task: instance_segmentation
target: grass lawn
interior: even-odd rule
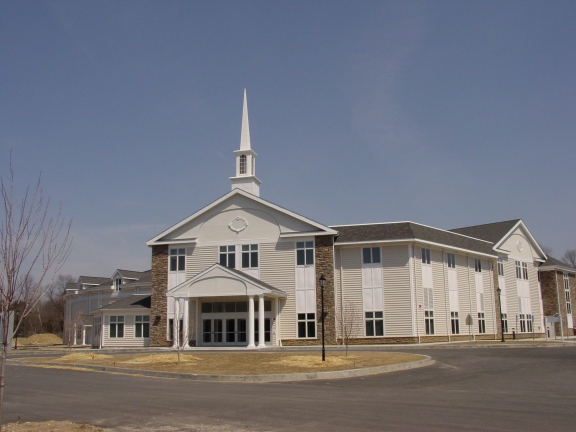
[[[332,371],[353,369],[387,365],[421,360],[426,357],[417,354],[374,352],[350,352],[347,357],[341,353],[327,353],[325,362],[322,362],[320,353],[271,353],[261,352],[239,353],[180,353],[180,363],[176,352],[148,354],[133,354],[111,355],[76,352],[57,358],[41,358],[27,359],[28,362],[49,362],[56,366],[65,367],[69,364],[79,365],[84,364],[114,366],[125,368],[200,374],[241,375],[277,374],[307,372]]]

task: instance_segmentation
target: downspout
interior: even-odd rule
[[[496,313],[495,300],[493,282],[494,273],[493,271],[494,265],[493,267],[494,261],[490,259],[490,288],[491,302],[493,306],[493,322],[494,336],[494,340],[497,340],[497,334]],[[502,322],[502,317],[500,317],[500,322]]]
[[[419,331],[419,316],[417,300],[417,281],[416,276],[415,253],[415,245],[412,245],[412,256],[413,270],[414,292],[413,290],[414,298],[414,302],[413,304],[415,308],[415,312],[416,324],[415,322],[417,333],[418,343],[421,343],[421,339]]]
[[[449,307],[449,300],[448,296],[449,294],[446,288],[447,287],[446,282],[446,273],[447,271],[444,258],[445,253],[442,249],[442,254],[443,276],[443,280],[445,299],[445,310],[448,340],[450,343],[451,339],[451,332],[450,319],[451,311]]]
[[[345,340],[344,330],[343,307],[343,250],[344,249],[340,248],[340,267],[339,271],[340,281],[340,298],[341,304],[340,308],[341,322],[341,333],[342,345],[346,344],[345,343],[344,338]]]
[[[472,323],[469,327],[469,335],[471,332],[474,342],[475,340],[474,325],[474,321],[472,313],[472,301],[471,290],[470,269],[470,258],[468,253],[467,258],[467,268],[468,274],[469,296],[469,300],[470,310],[469,314],[471,319],[471,323]]]
[[[563,323],[560,306],[560,300],[558,284],[558,273],[555,269],[555,277],[557,294],[558,306],[558,312],[560,320],[561,340],[561,342],[564,342],[563,333]]]

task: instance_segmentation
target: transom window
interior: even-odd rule
[[[219,263],[224,266],[231,268],[236,268],[235,260],[235,256],[236,250],[234,245],[229,246],[220,246],[219,251]]]
[[[307,265],[314,265],[314,241],[308,241],[306,242],[296,242],[296,264],[300,266]]]
[[[253,244],[251,245],[242,245],[242,268],[258,268],[258,244]]]
[[[297,313],[298,327],[298,338],[316,338],[316,328],[315,313]]]
[[[185,264],[186,248],[175,248],[170,250],[169,254],[170,256],[170,272],[181,271],[185,271]]]
[[[503,259],[504,258],[500,257],[498,259],[498,266],[497,264],[498,270],[498,276],[504,276],[504,264]]]
[[[475,272],[480,272],[482,271],[482,267],[481,260],[479,259],[475,259]]]
[[[363,263],[366,264],[379,263],[381,262],[380,251],[380,247],[375,247],[371,248],[363,248],[362,253],[363,251]]]
[[[247,169],[246,164],[247,166],[247,159],[246,155],[241,155],[240,157],[239,164],[239,168],[240,174],[246,174]]]
[[[365,312],[365,322],[366,336],[384,336],[384,327],[383,312],[381,311],[379,312]]]
[[[429,265],[431,261],[430,258],[430,249],[424,248],[421,249],[422,260],[422,264],[426,264]]]
[[[135,338],[149,338],[150,336],[149,332],[150,326],[150,317],[146,315],[142,316],[135,316]]]
[[[124,338],[124,316],[110,316],[109,333],[109,338]]]
[[[456,266],[455,259],[455,255],[451,253],[447,253],[447,256],[448,268],[455,268]]]

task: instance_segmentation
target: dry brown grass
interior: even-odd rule
[[[62,345],[64,341],[59,337],[53,334],[37,334],[31,336],[27,338],[18,338],[17,341],[19,345],[24,346],[39,346]]]
[[[177,353],[168,353],[144,355],[140,354],[129,354],[105,356],[87,353],[83,355],[71,354],[58,359],[36,358],[27,360],[33,363],[50,361],[59,364],[73,363],[77,365],[86,364],[126,367],[138,370],[151,370],[203,374],[238,375],[276,374],[291,373],[344,370],[394,364],[420,360],[425,357],[415,354],[379,352],[356,352],[347,356],[339,353],[327,353],[326,361],[322,363],[320,353],[277,353],[251,352],[249,353],[210,353],[180,354],[181,360],[177,364]]]
[[[3,426],[3,430],[7,432],[75,432],[79,431],[86,432],[104,432],[104,429],[89,425],[73,423],[69,421],[46,421],[44,422],[36,422],[14,423],[7,424]]]

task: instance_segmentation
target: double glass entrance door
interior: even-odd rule
[[[247,331],[247,319],[243,318],[204,318],[202,321],[202,328],[203,334],[202,339],[203,345],[237,345],[242,346],[247,345],[248,338]],[[264,330],[264,339],[268,344],[271,340],[271,320],[265,317]],[[255,343],[258,344],[259,338],[259,326],[258,319],[254,319]]]
[[[247,342],[247,320],[244,318],[214,318],[210,319],[203,319],[203,344],[225,345],[245,345]]]

